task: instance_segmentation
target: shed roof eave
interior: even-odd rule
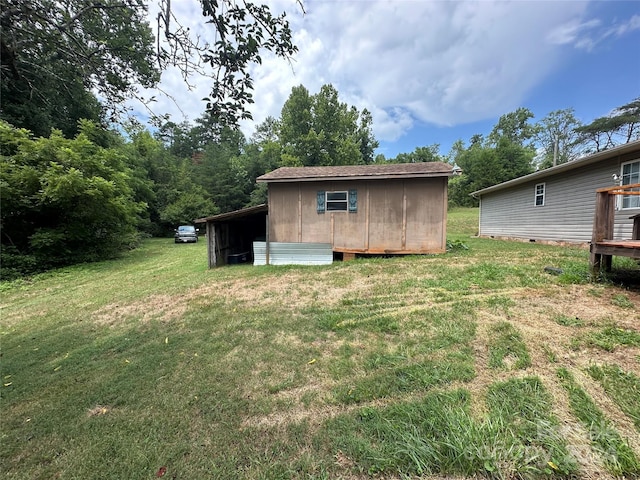
[[[342,176],[325,176],[303,177],[297,177],[270,179],[265,179],[257,178],[256,183],[279,183],[302,182],[336,181],[370,180],[376,180],[418,178],[431,178],[450,177],[454,175],[450,172],[443,172],[441,173],[419,174],[378,175],[364,175]]]
[[[240,218],[251,215],[264,212],[268,212],[268,204],[261,204],[259,205],[238,210],[201,218],[194,220],[193,223],[204,223],[211,222],[228,220],[238,218]]]
[[[348,180],[406,178],[437,177],[452,176],[452,166],[444,162],[425,162],[423,163],[388,164],[352,165],[326,166],[282,167],[258,177],[256,181],[265,183],[280,182],[311,182],[331,180]]]
[[[495,185],[468,194],[474,198],[478,198],[482,195],[507,188],[515,186],[535,180],[542,179],[555,174],[573,170],[585,166],[632,152],[636,150],[640,151],[640,140],[639,140],[606,150],[566,163],[557,166],[542,170]]]

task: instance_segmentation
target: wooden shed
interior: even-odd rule
[[[447,185],[453,169],[449,164],[438,162],[427,163],[312,167],[284,167],[259,177],[256,181],[268,183],[268,238],[270,242],[311,243],[330,244],[334,252],[341,252],[347,256],[358,254],[409,254],[442,253],[446,250]]]

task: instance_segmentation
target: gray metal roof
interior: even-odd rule
[[[584,157],[570,162],[546,169],[542,170],[483,189],[471,193],[472,196],[479,196],[532,181],[542,179],[556,174],[573,170],[588,165],[636,151],[640,151],[640,140],[638,140]]]
[[[425,162],[421,163],[395,164],[385,164],[342,166],[298,167],[282,167],[257,178],[257,182],[289,182],[333,180],[372,179],[405,178],[438,177],[452,175],[452,165],[442,162]]]

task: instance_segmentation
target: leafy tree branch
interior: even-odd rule
[[[273,15],[268,7],[245,0],[199,0],[203,23],[216,39],[208,43],[182,25],[170,0],[158,0],[157,34],[155,38],[147,19],[149,3],[156,0],[105,0],[97,1],[71,0],[0,0],[1,93],[4,102],[0,118],[20,127],[26,127],[38,135],[47,136],[52,128],[61,128],[66,135],[75,135],[80,114],[94,113],[88,118],[98,121],[106,119],[117,120],[125,112],[124,101],[130,97],[145,101],[138,88],[156,88],[162,71],[175,66],[189,87],[193,86],[193,75],[205,76],[211,80],[211,94],[205,99],[207,112],[221,125],[235,125],[241,119],[252,118],[247,106],[253,102],[250,67],[261,62],[264,51],[289,59],[296,51],[286,14]],[[93,91],[99,96],[103,111],[97,113],[94,108]],[[70,115],[60,115],[55,111],[65,107]]]

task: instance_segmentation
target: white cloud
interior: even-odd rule
[[[558,45],[572,45],[576,48],[588,51],[592,51],[597,46],[610,37],[618,38],[634,31],[640,29],[640,15],[634,15],[622,21],[614,21],[611,25],[605,26],[601,20],[596,18],[586,21],[581,21],[573,19],[564,24],[559,26],[549,33],[547,39],[550,43]]]
[[[613,35],[619,37],[629,33],[635,30],[640,29],[640,15],[633,15],[628,21],[612,26],[610,30],[605,33],[605,36]]]
[[[548,6],[535,2],[418,2],[414,1],[374,2],[310,2],[305,17],[295,17],[294,30],[303,33],[295,38],[300,48],[294,67],[295,75],[285,68],[277,83],[256,81],[256,104],[253,115],[258,122],[268,114],[278,116],[279,110],[265,109],[261,101],[262,91],[275,92],[284,82],[288,87],[280,100],[272,103],[282,106],[292,85],[303,84],[313,93],[324,83],[331,83],[340,91],[341,98],[373,112],[375,135],[382,140],[395,140],[417,121],[446,125],[470,122],[499,114],[518,104],[529,89],[548,73],[559,59],[556,46],[541,41],[552,27],[581,14],[584,4],[561,3],[550,20]],[[320,48],[307,48],[315,42],[319,42]]]
[[[577,47],[582,48],[593,45],[594,41],[587,35],[592,32],[602,23],[597,19],[581,22],[575,19],[573,19],[563,25],[558,25],[555,29],[551,31],[547,37],[548,41],[553,44],[560,45],[575,44]]]
[[[640,16],[635,16],[617,25],[610,25],[604,34],[601,20],[586,18],[587,2],[425,2],[404,0],[386,1],[306,1],[304,15],[294,0],[271,2],[273,12],[286,10],[299,51],[290,63],[268,54],[263,56],[263,64],[253,68],[255,104],[250,107],[256,124],[270,115],[277,117],[293,86],[301,84],[315,94],[325,82],[333,84],[343,101],[371,111],[374,119],[374,133],[379,140],[391,141],[397,139],[418,122],[440,125],[456,125],[494,117],[519,106],[528,93],[556,68],[567,53],[566,44],[589,50],[605,35],[621,35],[640,27]],[[198,81],[196,90],[188,93],[176,72],[164,72],[162,86],[171,92],[191,121],[205,110],[201,97],[207,96],[209,81]],[[196,1],[173,2],[189,20],[192,30],[206,35]],[[175,114],[179,110],[163,99],[156,107]],[[243,122],[242,128],[249,136],[255,123]]]

